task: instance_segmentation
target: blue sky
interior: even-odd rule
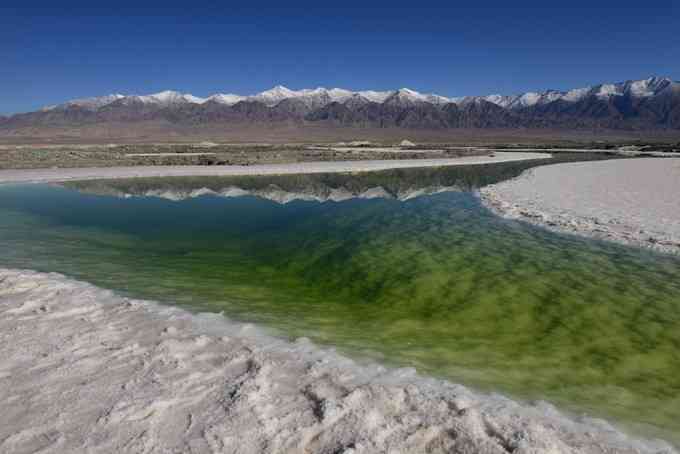
[[[659,75],[680,79],[680,8],[670,0],[658,0],[652,3],[622,1],[526,1],[428,2],[371,1],[313,2],[210,2],[197,0],[190,2],[106,2],[115,6],[97,6],[90,2],[3,2],[0,6],[0,114],[25,111],[75,98],[119,92],[141,94],[173,89],[202,96],[218,92],[255,93],[280,83],[294,89],[321,86],[357,89],[390,89],[404,87],[451,96],[499,93],[509,94],[530,90],[559,89]]]

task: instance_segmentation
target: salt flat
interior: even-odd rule
[[[538,167],[528,170],[518,178],[482,188],[481,192],[482,198],[492,209],[506,216],[521,219],[561,231],[573,232],[624,243],[649,247],[668,252],[680,252],[680,158],[642,158],[634,159],[568,163]]]
[[[73,180],[143,177],[182,176],[219,176],[297,174],[302,173],[328,173],[373,171],[404,168],[473,165],[536,159],[548,159],[552,155],[544,153],[517,152],[519,153],[502,153],[492,157],[479,156],[443,159],[418,159],[306,162],[283,164],[212,166],[158,166],[79,168],[65,168],[0,170],[0,183],[39,182],[51,182]]]

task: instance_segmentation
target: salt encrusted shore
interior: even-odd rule
[[[0,183],[19,183],[28,182],[39,183],[75,180],[144,177],[199,176],[273,175],[315,173],[359,172],[406,168],[475,165],[537,159],[547,159],[552,157],[550,153],[508,152],[489,156],[477,156],[443,159],[418,159],[306,162],[283,164],[267,164],[246,166],[240,165],[214,166],[147,166],[125,167],[81,168],[17,169],[0,170]]]
[[[602,420],[568,417],[546,403],[522,404],[499,395],[485,395],[451,383],[420,377],[410,370],[391,370],[372,364],[359,364],[304,340],[289,342],[272,337],[251,326],[234,323],[217,314],[192,314],[177,308],[124,298],[112,292],[56,274],[0,269],[0,453],[132,452],[253,453],[360,453],[435,452],[519,454],[568,453],[678,454],[672,447],[661,441],[643,441],[626,436]]]
[[[488,208],[503,216],[527,221],[556,231],[574,233],[636,246],[648,247],[661,252],[680,253],[680,158],[642,158],[636,159],[567,163],[544,166],[531,169],[525,172],[518,178],[485,187],[480,190],[481,199]]]

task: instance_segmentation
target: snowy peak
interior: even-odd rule
[[[384,102],[385,104],[398,105],[412,105],[425,102],[425,97],[419,93],[415,91],[403,88],[392,93]]]
[[[135,97],[144,104],[154,104],[166,107],[179,104],[196,103],[201,103],[205,101],[190,94],[183,94],[177,91],[167,90],[155,94]]]
[[[656,96],[675,83],[669,78],[652,77],[644,80],[622,82],[613,84],[610,83],[564,91],[548,90],[540,93],[530,92],[513,96],[492,95],[481,98],[505,108],[516,109],[548,104],[557,101],[562,101],[572,103],[577,102],[587,97],[592,96],[601,100],[607,100],[614,97],[627,96],[634,98],[644,98]]]
[[[626,91],[635,97],[649,97],[654,96],[665,90],[665,89],[673,84],[672,80],[668,78],[651,77],[651,78],[638,81],[630,81],[626,83],[625,91]]]
[[[510,106],[514,102],[516,98],[515,96],[506,96],[498,94],[490,95],[481,98],[486,101],[497,105],[506,108]],[[461,103],[465,101],[465,98],[457,98],[457,103]]]
[[[623,95],[623,90],[621,85],[613,84],[603,84],[599,86],[594,90],[594,95],[599,98],[604,99],[615,96],[619,96]]]
[[[536,105],[541,99],[541,94],[533,92],[529,92],[518,96],[511,106],[512,107],[528,107]]]
[[[60,105],[47,107],[42,110],[51,110],[57,108],[78,107],[90,110],[95,110],[125,97],[124,95],[118,94],[111,94],[108,95],[97,97],[84,98],[72,100]]]
[[[619,96],[629,96],[633,98],[647,98],[657,95],[673,84],[673,81],[669,78],[649,77],[651,78],[634,81],[628,81],[616,84],[602,84],[597,86],[592,89],[593,94],[600,99],[606,99]]]
[[[273,88],[252,96],[246,98],[246,100],[257,101],[261,102],[271,107],[286,99],[299,99],[306,105],[311,108],[320,107],[336,100],[344,99],[352,95],[350,91],[339,89],[328,90],[322,87],[311,89],[304,89],[296,91],[280,85]]]
[[[349,90],[338,88],[334,88],[327,91],[329,96],[333,102],[343,102],[353,97],[355,93]]]
[[[206,102],[211,101],[226,105],[233,105],[237,103],[246,99],[246,97],[244,96],[233,94],[216,94],[210,96],[206,98]]]
[[[590,87],[585,87],[583,88],[573,89],[565,93],[562,97],[563,100],[569,102],[575,102],[579,101],[587,96],[591,90]]]
[[[382,102],[397,105],[413,105],[425,103],[437,105],[443,105],[451,102],[451,99],[439,95],[431,94],[423,94],[407,88],[402,88],[392,93]]]
[[[365,91],[361,91],[357,92],[358,95],[372,102],[379,103],[383,103],[394,92],[390,91],[379,91],[367,90]]]
[[[292,98],[299,96],[297,92],[293,91],[282,85],[279,85],[267,90],[249,98],[253,100],[262,102],[268,105],[274,105],[281,101],[285,99]]]
[[[573,102],[583,98],[579,89],[568,92],[563,92],[552,90],[548,90],[541,93],[533,92],[529,92],[519,95],[512,96],[492,95],[484,97],[484,100],[505,108],[518,109],[530,107],[538,105],[544,105],[559,100],[563,100]],[[590,89],[586,89],[585,94]]]
[[[306,105],[310,107],[321,107],[332,102],[343,102],[352,97],[355,93],[349,90],[339,88],[327,89],[322,87],[318,87],[314,89],[303,89],[296,91],[283,86],[276,86],[276,87],[247,98],[248,100],[259,101],[271,106],[275,105],[286,99],[299,99]]]
[[[447,104],[452,102],[451,99],[446,97],[434,94],[427,94],[429,95],[425,95],[426,99],[426,102],[436,105],[442,105]]]

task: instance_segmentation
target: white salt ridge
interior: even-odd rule
[[[534,168],[515,179],[484,187],[480,192],[482,199],[491,209],[505,216],[520,219],[556,230],[576,233],[626,244],[646,247],[665,252],[680,253],[680,202],[676,196],[680,191],[680,159],[668,157],[661,159],[633,159],[591,162],[565,163]]]
[[[668,443],[631,438],[600,419],[566,416],[547,403],[522,404],[497,394],[482,394],[448,382],[420,377],[412,369],[388,369],[372,363],[360,364],[301,339],[293,343],[277,339],[252,326],[235,323],[217,314],[191,314],[180,309],[122,297],[111,292],[55,274],[0,269],[0,403],[0,451],[6,453],[32,452],[51,453],[78,452],[99,453],[122,452],[262,453],[315,452],[371,453],[386,452],[466,452],[484,454],[606,454],[678,454]]]

